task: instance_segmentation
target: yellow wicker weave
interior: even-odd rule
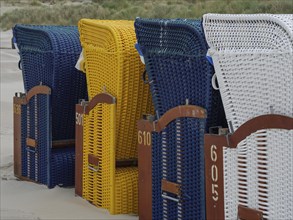
[[[102,204],[102,170],[104,169],[99,169],[99,173],[89,169],[88,155],[91,154],[98,157],[100,160],[100,167],[103,167],[104,163],[109,162],[109,159],[104,161],[102,157],[102,149],[104,152],[104,156],[106,156],[106,153],[110,151],[111,146],[107,146],[102,147],[101,137],[102,135],[102,123],[103,105],[99,104],[94,109],[90,111],[89,115],[84,115],[84,119],[83,146],[83,197],[95,205],[101,207],[109,208],[109,203],[108,206]],[[110,180],[106,175],[105,179]],[[106,192],[106,190],[103,191]]]
[[[84,50],[85,65],[89,99],[93,98],[97,94],[102,92],[104,87],[106,87],[107,92],[117,98],[117,134],[116,159],[137,158],[136,137],[136,121],[141,118],[142,113],[150,113],[152,108],[152,103],[148,85],[144,85],[141,76],[144,70],[144,67],[134,46],[136,39],[133,21],[116,21],[98,20],[82,19],[79,23],[79,27],[81,43]]]
[[[84,61],[84,66],[86,73],[88,92],[90,100],[96,95],[102,92],[106,88],[107,92],[116,97],[117,104],[115,108],[110,104],[97,105],[84,119],[84,147],[83,186],[83,197],[97,206],[107,208],[112,214],[133,213],[137,213],[138,209],[138,202],[137,181],[138,176],[137,167],[115,168],[115,160],[132,159],[137,158],[136,121],[141,118],[143,114],[153,112],[152,102],[148,85],[144,85],[141,77],[145,67],[142,65],[138,54],[134,47],[136,40],[133,21],[113,21],[82,19],[79,23],[80,38],[83,49]],[[99,157],[100,162],[98,172],[93,171],[88,168],[88,154],[92,154]]]
[[[95,205],[109,210],[111,214],[133,213],[137,213],[138,209],[138,194],[137,190],[138,172],[137,167],[116,168],[115,151],[115,126],[116,116],[115,118],[116,104],[98,104],[88,115],[84,115],[84,138],[83,177],[83,197]],[[88,163],[88,158],[89,154],[96,156],[99,160],[99,167]]]

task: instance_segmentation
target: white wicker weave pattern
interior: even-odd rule
[[[264,215],[264,219],[287,219],[293,216],[293,187],[292,183],[293,179],[293,130],[270,129],[268,130],[260,130],[246,138],[238,145],[236,149],[226,148],[223,149],[224,161],[224,178],[225,216],[226,220],[237,219],[237,206],[240,204],[252,208],[258,209],[262,211]]]
[[[224,147],[223,152],[223,158],[224,188],[224,207],[225,219],[228,220],[233,219],[235,220],[237,217],[238,195],[238,191],[237,187],[238,183],[237,178],[237,149],[230,149],[232,148],[225,149]]]
[[[241,50],[245,51],[258,50],[264,53],[263,49],[283,51],[292,51],[293,35],[293,14],[282,15],[262,14],[205,14],[203,17],[203,24],[206,38],[210,47],[218,51],[223,50],[232,50],[237,51]]]
[[[225,110],[227,120],[230,125],[230,131],[234,131],[246,121],[259,115],[271,113],[293,116],[293,28],[293,15],[272,15],[268,14],[252,15],[231,15],[205,14],[203,23],[207,41],[210,47],[209,53],[212,57]]]

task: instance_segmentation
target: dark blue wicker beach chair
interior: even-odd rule
[[[74,155],[75,119],[75,105],[79,99],[83,99],[87,97],[87,93],[85,75],[74,68],[81,51],[80,40],[77,27],[18,25],[13,28],[14,40],[19,50],[20,58],[20,67],[22,70],[26,97],[23,97],[26,101],[22,103],[21,114],[22,118],[21,122],[22,132],[22,176],[43,184],[53,187],[56,185],[61,185],[65,186],[74,185]],[[31,93],[34,97],[27,97]],[[43,93],[38,89],[43,89]]]
[[[185,117],[177,119],[169,124],[160,132],[153,136],[152,170],[153,200],[152,207],[153,215],[153,219],[205,219],[204,178],[203,139],[204,134],[210,127],[217,126],[226,126],[225,117],[219,92],[212,88],[211,80],[214,72],[213,68],[206,59],[207,45],[200,20],[176,19],[145,19],[137,18],[135,22],[135,27],[138,43],[136,46],[144,60],[146,66],[147,80],[150,85],[157,118],[159,120],[163,117],[167,111],[180,105],[193,105],[200,106],[206,109],[207,117],[205,120]],[[178,183],[181,187],[179,197],[175,199],[171,192],[161,192],[162,187],[161,179],[174,183]],[[182,150],[182,154],[178,153]]]
[[[156,203],[161,202],[163,209],[161,213],[157,206],[152,219],[205,219],[205,203],[204,158],[204,152],[203,148],[204,144],[204,139],[205,119],[191,118],[178,118],[173,121],[157,135],[161,136],[162,142],[160,143],[156,142],[153,146],[155,150],[160,149],[162,161],[162,175],[159,181],[159,186],[156,190],[160,191],[155,193],[161,196]],[[179,194],[166,190],[162,182],[167,183],[174,183],[179,185]],[[155,181],[157,181],[155,175],[153,175]],[[153,197],[153,201],[157,200]]]
[[[151,90],[156,112],[158,118],[162,116],[167,110],[177,106],[186,104],[186,99],[188,99],[189,104],[201,106],[207,110],[208,116],[206,128],[213,126],[218,126],[225,123],[225,116],[223,111],[223,107],[219,92],[213,89],[211,85],[211,79],[214,72],[213,66],[209,64],[206,58],[206,54],[208,48],[200,20],[176,19],[143,19],[137,18],[135,22],[135,28],[138,44],[144,58],[146,66],[146,70]]]
[[[80,98],[85,98],[87,93],[86,86],[85,75],[74,68],[81,51],[78,29],[74,26],[65,27],[59,26],[42,26],[20,25],[16,25],[13,30],[15,40],[19,50],[20,58],[20,65],[22,69],[25,91],[27,92],[35,86],[42,84],[52,88],[52,136],[53,140],[67,139],[74,138],[74,127],[75,119],[74,107]]]

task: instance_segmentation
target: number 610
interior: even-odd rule
[[[142,144],[149,146],[151,145],[151,133],[149,132],[143,131],[143,132],[139,130],[138,133],[138,143],[140,144],[144,143]]]

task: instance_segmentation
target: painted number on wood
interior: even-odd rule
[[[14,104],[14,114],[16,114],[20,115],[21,113],[21,106],[18,104]]]
[[[152,145],[151,144],[151,132],[141,131],[139,129],[138,134],[138,143],[141,144],[148,146]]]
[[[214,201],[218,201],[218,183],[217,185],[218,177],[218,168],[215,164],[211,166],[211,170],[212,186],[212,197]],[[212,145],[210,151],[210,156],[212,161],[215,162],[217,161],[217,151],[216,153],[217,147],[214,145]]]
[[[76,112],[76,125],[83,125],[83,114],[81,114]]]

